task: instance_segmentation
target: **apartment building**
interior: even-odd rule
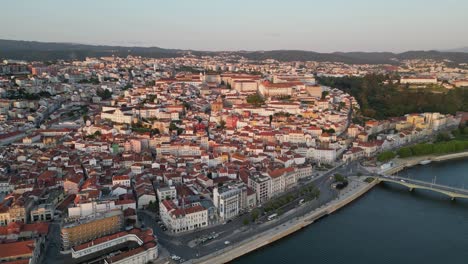
[[[65,223],[61,230],[62,246],[66,250],[94,239],[120,231],[123,226],[124,221],[123,212],[120,210],[113,210],[108,212],[99,214],[91,215],[87,217],[78,219],[70,219],[70,222],[65,221]]]
[[[199,204],[195,203],[190,205],[180,207],[176,205],[173,201],[165,200],[160,203],[160,217],[163,222],[173,233],[177,233],[189,231],[208,226],[208,210]]]

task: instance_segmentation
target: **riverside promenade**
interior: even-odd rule
[[[454,159],[464,158],[468,158],[468,151],[463,152],[455,153],[444,155],[429,155],[423,156],[413,157],[402,159],[396,159],[392,160],[395,165],[385,170],[381,171],[381,173],[388,175],[394,174],[407,168],[415,166],[420,164],[420,162],[425,161],[437,162],[449,160]]]
[[[248,253],[270,244],[298,231],[313,223],[317,220],[336,211],[350,203],[364,194],[378,184],[376,180],[370,183],[367,183],[363,181],[366,177],[350,177],[350,184],[343,190],[342,190],[337,198],[322,206],[300,217],[298,217],[282,225],[274,227],[249,239],[230,246],[199,259],[195,259],[186,263],[200,263],[205,264],[222,263],[226,263]]]

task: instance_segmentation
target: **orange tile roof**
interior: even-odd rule
[[[31,255],[35,247],[35,241],[33,240],[28,240],[24,241],[20,241],[11,243],[1,244],[0,245],[0,259],[7,258],[11,258],[20,257],[24,256]]]

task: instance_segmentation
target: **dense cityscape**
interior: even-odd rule
[[[374,119],[368,102],[346,86],[343,80],[363,79],[378,75],[382,85],[392,84],[395,88],[408,93],[428,92],[442,95],[460,91],[465,97],[468,84],[468,64],[422,59],[399,61],[398,65],[378,64],[352,64],[310,61],[251,60],[237,55],[196,56],[188,52],[182,57],[157,59],[135,56],[88,57],[84,60],[27,61],[5,59],[0,66],[0,219],[0,260],[4,263],[159,263],[173,262],[216,263],[219,255],[229,255],[229,248],[239,248],[253,237],[261,241],[264,233],[289,225],[328,204],[347,199],[373,182],[375,176],[395,167],[394,158],[459,152],[468,149],[466,100],[456,108],[441,112],[416,111],[397,116],[380,115]]]

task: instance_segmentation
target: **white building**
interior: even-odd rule
[[[196,203],[186,207],[185,206],[179,207],[175,205],[171,200],[165,200],[160,203],[160,216],[162,221],[172,232],[177,233],[183,232],[190,231],[208,226],[208,210],[202,206]]]
[[[403,84],[437,84],[437,78],[434,76],[405,76],[400,79],[400,83]]]
[[[107,264],[113,263],[112,264],[120,263],[118,264],[145,264],[158,258],[158,246],[151,229],[143,230],[137,228],[131,229],[133,230],[120,232],[99,238],[89,242],[76,246],[71,249],[72,257],[74,259],[81,258],[93,254],[95,254],[110,248],[119,246],[129,242],[136,242],[139,246],[128,251],[125,251],[113,256],[107,257],[103,262]]]
[[[118,176],[113,176],[112,179],[112,185],[114,186],[119,185],[129,187],[131,186],[131,181],[129,176],[127,175],[120,175]]]
[[[222,220],[226,220],[237,216],[240,212],[254,208],[256,205],[256,196],[255,192],[251,189],[247,187],[244,183],[231,183],[220,187],[215,187],[213,191],[213,202],[218,211],[218,213]]]
[[[157,188],[157,193],[158,199],[159,201],[166,200],[171,200],[176,199],[177,195],[177,192],[175,187],[173,186],[166,186],[168,187],[163,187]]]
[[[115,202],[113,201],[99,201],[101,202],[97,202],[81,203],[77,205],[78,206],[68,208],[68,216],[71,218],[81,218],[92,215],[97,213],[101,213],[110,211],[114,209],[116,209]]]

